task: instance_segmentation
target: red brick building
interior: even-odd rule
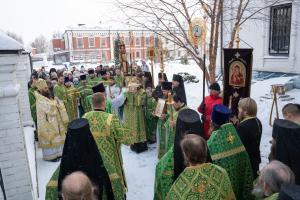
[[[154,45],[154,34],[150,32],[146,31],[132,31],[131,42],[131,46],[130,43],[129,30],[113,30],[91,29],[71,29],[66,31],[60,36],[55,36],[52,40],[53,49],[54,53],[54,61],[57,65],[65,62],[78,63],[107,63],[114,60],[114,41],[117,37],[118,32],[123,41],[125,42],[128,58],[129,60],[130,52],[133,60],[140,59],[147,59],[147,48]]]

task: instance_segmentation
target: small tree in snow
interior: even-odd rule
[[[118,35],[114,42],[114,53],[115,65],[116,67],[120,67],[121,62],[120,61],[120,48],[119,48],[121,43],[119,33]]]

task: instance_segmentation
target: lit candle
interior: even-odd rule
[[[171,104],[172,104],[173,99],[172,101],[172,95],[170,91],[168,94],[168,103]]]

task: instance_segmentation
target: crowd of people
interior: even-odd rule
[[[102,66],[87,69],[83,66],[78,70],[74,67],[71,71],[51,69],[48,73],[42,68],[32,73],[29,85],[29,96],[31,111],[36,127],[36,139],[43,153],[43,159],[50,162],[62,161],[47,185],[46,200],[59,199],[69,200],[80,199],[92,200],[97,199],[124,200],[128,189],[122,161],[121,145],[128,145],[133,152],[140,153],[147,151],[149,144],[157,143],[157,156],[159,160],[155,170],[154,200],[216,199],[220,200],[283,199],[299,199],[300,169],[300,105],[290,103],[282,108],[284,119],[276,119],[273,128],[270,162],[260,170],[259,166],[261,162],[260,144],[263,131],[261,122],[257,117],[257,104],[251,97],[240,99],[238,106],[238,116],[233,116],[231,110],[222,104],[221,89],[219,83],[212,83],[209,88],[210,93],[196,110],[189,108],[182,75],[174,74],[170,83],[165,73],[158,73],[158,85],[154,87],[152,76],[146,65],[134,70],[129,74],[125,74],[121,69]],[[163,99],[165,103],[162,113],[157,113],[156,107]]]

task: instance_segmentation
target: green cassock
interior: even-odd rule
[[[165,125],[166,135],[166,140],[165,144],[166,142],[165,149],[166,147],[166,152],[174,145],[175,133],[175,127],[172,127],[170,124],[170,119],[171,121],[170,116],[171,115],[169,112],[169,117],[167,121],[165,122],[164,127]],[[178,111],[173,110],[175,109],[173,108],[172,107],[173,111],[173,121],[177,122],[178,115],[181,110],[189,108],[186,106],[181,107]]]
[[[93,94],[93,92],[90,86],[88,85],[82,85],[78,87],[78,90],[80,94],[80,103],[83,109],[84,113],[86,113],[92,110],[90,103],[89,103],[87,98],[88,96]]]
[[[120,148],[121,144],[129,145],[133,143],[130,133],[129,129],[125,128],[123,125],[115,115],[100,111],[92,111],[85,114],[82,118],[86,118],[89,122],[91,131],[94,137],[100,153],[103,160],[104,165],[109,175],[115,199],[116,200],[124,200],[127,188],[126,184],[125,175],[123,169],[123,165]]]
[[[70,113],[69,117],[69,121],[72,121],[78,118],[78,104],[77,99],[79,98],[80,94],[78,90],[73,86],[69,86],[71,87],[67,87],[66,89],[69,101],[70,106],[69,115]]]
[[[154,195],[154,200],[162,200],[166,199],[166,197],[173,183],[174,169],[174,159],[173,157],[174,151],[172,146],[169,151],[161,158],[156,166],[155,176]]]
[[[145,142],[147,140],[146,137],[146,132],[145,119],[144,110],[146,94],[144,90],[143,89],[139,89],[136,93],[130,92],[126,92],[125,94],[126,100],[127,98],[126,103],[124,107],[125,123],[128,128],[130,128],[131,134],[135,143]]]
[[[153,114],[152,114],[155,110],[156,106],[156,102],[154,98],[152,97],[146,97],[145,117],[146,125],[146,132],[147,140],[150,141],[155,141],[155,136],[157,124],[157,117],[153,116]]]
[[[206,163],[186,168],[175,181],[167,195],[166,200],[235,200],[235,196],[232,188],[230,180],[226,171],[222,168],[216,165],[209,163]]]
[[[236,131],[235,127],[230,123],[228,123],[223,125],[217,130],[213,132],[209,140],[207,141],[208,147],[213,163],[222,167],[226,170],[230,178],[235,195],[238,200],[250,200],[254,199],[251,193],[253,187],[253,183],[254,179],[250,162],[249,157]]]
[[[54,96],[61,100],[64,104],[69,118],[69,121],[71,121],[73,114],[74,116],[72,109],[73,109],[72,107],[72,103],[69,95],[68,95],[66,87],[62,84],[56,84],[54,88]]]
[[[28,92],[30,106],[31,114],[32,118],[35,123],[35,125],[37,125],[37,121],[36,108],[36,98],[34,94],[35,90],[36,89],[30,88]]]
[[[112,113],[112,109],[113,111],[112,106],[112,101],[110,99],[106,99],[106,103],[105,112],[110,113]],[[92,110],[93,110],[92,99],[92,95],[88,95],[90,96],[87,96],[87,99],[88,103]]]

